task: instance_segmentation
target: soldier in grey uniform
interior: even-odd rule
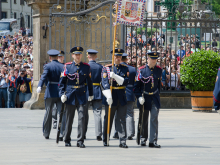
[[[91,79],[93,83],[93,93],[94,97],[92,101],[87,103],[88,107],[91,102],[93,110],[95,125],[95,130],[96,138],[98,141],[102,141],[102,137],[101,139],[102,133],[102,120],[101,116],[102,112],[102,93],[100,85],[101,79],[101,75],[103,67],[103,66],[97,63],[96,64],[95,58],[96,60],[98,51],[92,49],[88,49],[87,52],[87,56],[88,58],[91,71]],[[86,130],[87,132],[88,120],[88,112],[86,115]]]
[[[78,128],[77,143],[77,147],[84,148],[85,148],[84,142],[85,130],[85,119],[86,107],[87,101],[91,101],[93,98],[93,90],[91,78],[91,73],[89,64],[81,62],[83,49],[82,47],[73,47],[70,51],[74,60],[73,62],[66,63],[62,75],[60,82],[59,89],[59,94],[61,98],[61,101],[66,104],[66,110],[65,108],[66,118],[66,124],[64,136],[65,145],[66,147],[71,146],[71,138],[72,126],[76,108],[78,112]],[[89,97],[87,97],[85,83],[88,85]]]
[[[59,50],[52,50],[54,49],[50,50],[46,53],[50,56],[50,60],[51,62],[45,65],[44,66],[44,70],[39,82],[37,90],[37,93],[40,93],[43,85],[46,81],[48,81],[44,96],[45,102],[46,113],[45,114],[43,124],[43,134],[46,139],[49,139],[50,131],[51,131],[52,119],[52,109],[55,103],[57,105],[58,115],[58,121],[61,110],[62,104],[61,100],[59,96],[59,91],[58,86],[60,78],[61,73],[63,69],[63,64],[59,63],[57,59],[58,59]],[[62,141],[63,139],[63,134],[65,127],[65,120],[63,117],[62,121],[61,132],[59,140]]]
[[[108,146],[107,141],[108,131],[107,133],[108,127],[108,117],[109,105],[111,106],[110,123],[110,129],[109,136],[110,134],[113,120],[115,113],[117,113],[116,128],[119,134],[119,147],[124,148],[129,148],[126,144],[126,121],[127,101],[125,91],[125,89],[128,83],[129,71],[127,66],[123,64],[119,64],[121,63],[122,53],[123,55],[124,51],[123,49],[115,49],[115,53],[114,60],[115,58],[115,63],[112,67],[112,64],[108,65],[103,68],[102,75],[102,84],[103,90],[102,92],[104,96],[103,97],[103,103],[105,106],[104,126],[103,131],[103,144],[104,146]],[[109,82],[110,78],[113,78],[113,80],[112,93],[110,89],[110,84]],[[113,52],[112,50],[111,53]]]
[[[55,102],[52,112],[53,122],[53,129],[56,129],[57,127],[57,106]],[[63,63],[64,57],[64,51],[60,51],[59,55],[58,56],[58,62],[60,62],[61,64],[65,64]],[[65,118],[65,115],[62,116]]]
[[[127,58],[128,54],[124,53],[123,52],[122,57],[121,64],[123,64],[127,66],[129,70],[129,82],[127,86],[126,87],[126,91],[127,105],[126,122],[126,131],[128,140],[132,140],[135,135],[135,130],[134,113],[134,107],[135,97],[133,89],[134,88],[134,84],[136,73],[136,69],[133,67],[127,64],[128,59]],[[115,133],[113,137],[114,138],[118,138],[118,131],[116,129],[117,127],[115,123]],[[115,122],[117,119],[117,115],[115,115]]]
[[[143,105],[144,103],[144,110],[142,127],[141,138],[141,146],[146,146],[146,142],[148,138],[148,121],[149,111],[150,113],[150,130],[149,147],[156,148],[160,148],[161,146],[157,144],[158,136],[158,119],[160,104],[160,95],[159,97],[161,83],[160,85],[162,74],[162,69],[158,66],[156,65],[158,56],[159,53],[155,52],[149,52],[148,55],[148,64],[143,66],[138,69],[136,77],[136,81],[134,85],[134,92],[140,104]],[[144,94],[143,96],[141,95]]]

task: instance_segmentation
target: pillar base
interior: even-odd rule
[[[32,96],[30,100],[24,103],[23,108],[32,110],[37,109],[45,109],[45,106],[44,95],[46,87],[43,87],[41,91],[41,93],[37,93],[36,91],[38,83],[38,81],[35,81],[32,89]]]

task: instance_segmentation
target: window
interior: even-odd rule
[[[7,18],[7,12],[3,12],[1,13],[2,17],[3,18]]]
[[[24,0],[20,0],[20,5],[24,5]]]
[[[14,19],[17,19],[17,14],[18,13],[14,12]]]
[[[28,27],[30,27],[30,15],[28,15]]]
[[[159,1],[154,1],[154,12],[160,12],[160,5],[156,5],[157,2],[161,2]]]
[[[14,4],[17,4],[16,0],[14,0]]]

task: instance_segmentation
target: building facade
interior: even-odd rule
[[[156,17],[158,12],[165,12],[167,11],[166,8],[165,8],[162,6],[157,5],[156,2],[161,2],[161,0],[147,0],[146,3],[146,10],[148,14],[148,18],[149,17],[153,16],[151,17]]]
[[[24,0],[0,0],[1,2],[1,19],[6,18],[12,18],[17,19],[17,22],[20,28],[24,28],[28,27],[31,31],[32,34],[32,11],[31,7],[28,6]]]

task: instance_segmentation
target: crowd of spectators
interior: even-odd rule
[[[189,36],[188,34],[185,36],[181,35],[178,43],[174,43],[176,46],[176,50],[172,49],[171,45],[166,43],[166,36],[162,33],[156,32],[151,36],[147,36],[143,33],[142,35],[138,34],[136,36],[136,31],[134,31],[127,35],[126,52],[129,58],[129,64],[137,67],[138,68],[143,65],[147,64],[147,58],[146,53],[153,51],[159,53],[159,57],[157,60],[157,65],[163,69],[162,77],[162,81],[161,85],[163,90],[185,90],[184,86],[180,81],[180,69],[183,59],[191,55],[192,53],[200,51],[201,49],[208,50],[212,50],[216,52],[220,52],[218,48],[218,43],[215,38],[210,45],[207,41],[206,45],[201,44],[201,41],[199,40],[197,35],[193,35]]]
[[[33,73],[33,38],[27,33],[23,33],[23,30],[21,30],[13,35],[2,36],[0,40],[0,100],[0,108],[16,108],[23,107],[24,102],[28,101],[31,97],[32,93]]]

